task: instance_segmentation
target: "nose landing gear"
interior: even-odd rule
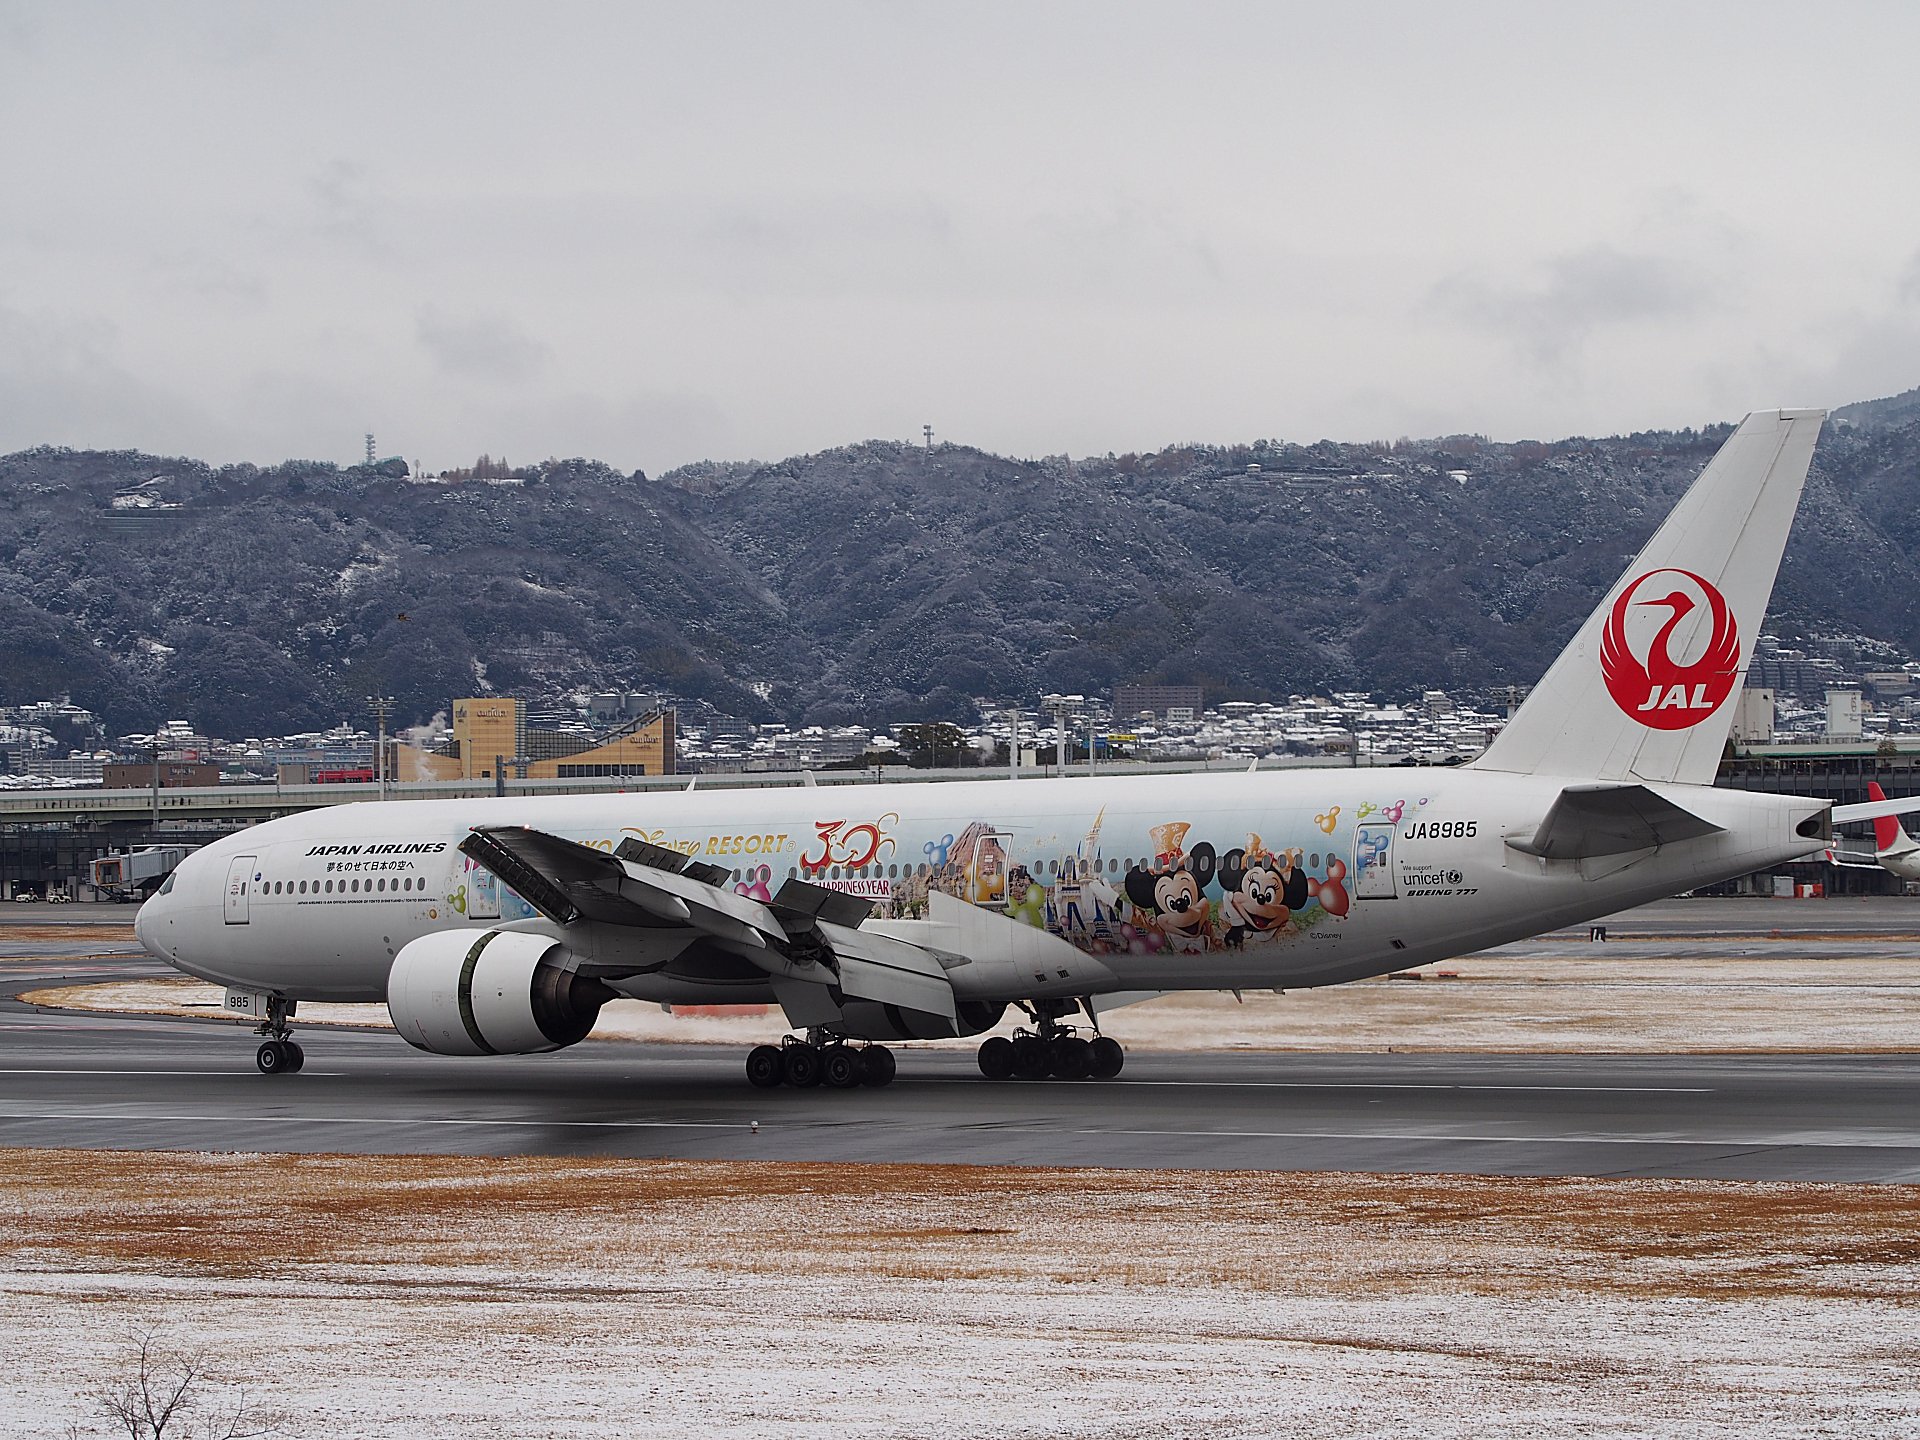
[[[1031,1002],[1022,1006],[1034,1020],[1034,1027],[1018,1029],[1012,1037],[992,1036],[981,1043],[976,1060],[983,1075],[990,1080],[1058,1078],[1072,1080],[1115,1078],[1124,1067],[1125,1052],[1118,1042],[1097,1032],[1089,1039],[1059,1021],[1073,1010],[1071,1002],[1048,1000]]]
[[[290,1036],[288,1021],[294,1010],[294,1004],[283,997],[275,995],[266,998],[266,1019],[254,1033],[267,1037],[256,1051],[256,1064],[261,1073],[269,1075],[298,1072],[304,1066],[304,1051]]]

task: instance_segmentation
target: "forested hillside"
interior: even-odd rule
[[[37,449],[0,458],[0,704],[65,692],[125,730],[176,714],[234,738],[310,728],[364,713],[368,694],[395,694],[406,721],[488,688],[534,696],[579,687],[661,689],[750,715],[883,721],[964,713],[970,696],[1104,691],[1118,679],[1203,682],[1221,699],[1335,687],[1388,691],[1531,682],[1727,432],[1716,429],[1496,445],[1473,437],[1379,445],[1191,445],[1140,455],[1012,460],[963,447],[870,442],[771,464],[699,464],[653,480],[577,459],[519,471],[517,481],[430,482],[313,462],[221,467],[133,453]],[[1859,633],[1920,653],[1920,406],[1912,395],[1851,407],[1827,427],[1775,599],[1772,624],[1783,634]]]

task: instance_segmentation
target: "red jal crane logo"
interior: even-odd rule
[[[1716,587],[1692,572],[1670,568],[1651,571],[1632,581],[1615,601],[1602,637],[1600,663],[1609,692],[1620,709],[1643,725],[1660,730],[1684,729],[1700,723],[1722,705],[1738,682],[1740,653],[1738,627],[1726,599]],[[1711,625],[1706,644],[1697,657],[1683,665],[1671,650],[1675,631],[1703,602],[1709,607]],[[1628,641],[1629,622],[1644,637],[1647,613],[1664,609],[1669,613],[1640,655]]]

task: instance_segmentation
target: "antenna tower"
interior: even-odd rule
[[[933,436],[933,430],[930,424],[923,425],[923,431],[925,439],[925,447],[930,453],[931,449]]]
[[[376,459],[375,446],[375,436],[371,431],[365,434],[365,447],[366,463],[369,467],[374,464]]]

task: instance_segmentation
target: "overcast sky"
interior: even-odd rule
[[[1474,430],[1512,439],[1705,423],[1780,404],[1837,404],[1920,386],[1920,5],[1160,4],[45,4],[0,0],[0,453],[42,442],[252,460],[358,458],[363,436],[436,470],[487,452],[517,461],[582,454],[654,472],[698,458],[772,458],[871,437],[952,439],[1015,455],[1141,450],[1183,440],[1368,439]]]

